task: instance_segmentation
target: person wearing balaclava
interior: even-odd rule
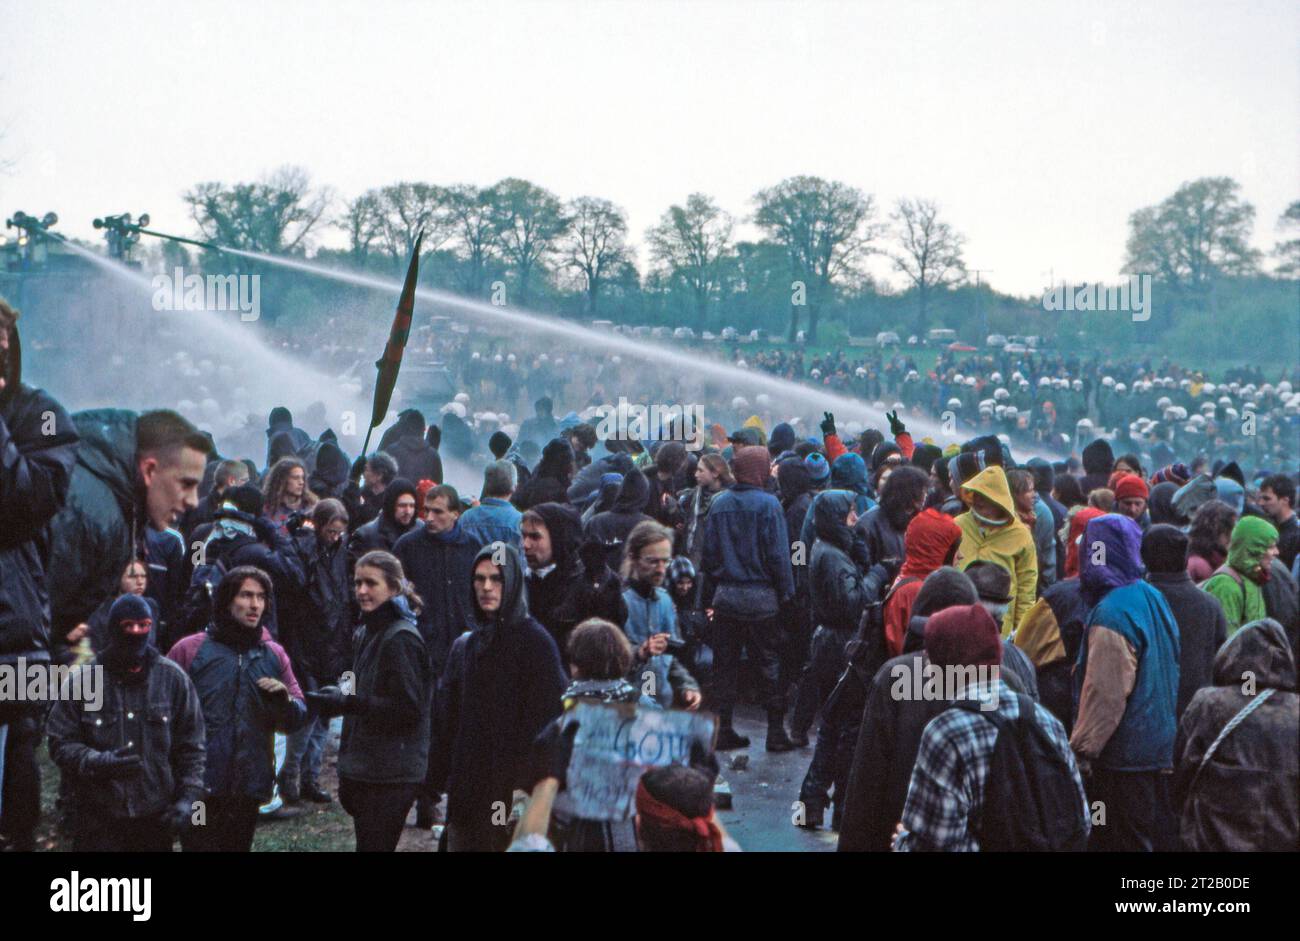
[[[271,799],[275,782],[273,733],[291,734],[307,721],[305,700],[284,648],[272,638],[264,623],[272,588],[270,577],[256,567],[240,566],[228,570],[214,590],[212,622],[205,631],[187,636],[175,644],[166,656],[181,666],[193,681],[202,705],[206,728],[205,823],[182,834],[182,844],[186,851],[250,852],[260,806]]]
[[[509,813],[514,788],[526,782],[531,745],[542,730],[562,712],[562,695],[568,685],[553,638],[529,613],[522,558],[512,546],[483,547],[475,559],[471,592],[473,629],[460,635],[453,644],[435,696],[436,716],[428,782],[432,790],[447,792],[445,844],[449,851],[502,851],[509,841],[509,830],[501,824]]]
[[[1233,528],[1226,562],[1201,587],[1220,601],[1227,620],[1228,633],[1232,634],[1242,625],[1268,616],[1262,587],[1271,578],[1271,562],[1277,555],[1278,532],[1273,525],[1260,517],[1246,516],[1238,520]]]
[[[1111,513],[1088,522],[1080,554],[1080,588],[1084,603],[1090,610],[1074,673],[1077,713],[1070,743],[1089,782],[1089,800],[1104,802],[1107,824],[1094,829],[1090,849],[1101,851],[1160,851],[1174,847],[1174,827],[1168,799],[1168,770],[1173,767],[1180,646],[1177,623],[1163,594],[1142,579],[1141,528],[1131,518]]]
[[[62,773],[62,799],[74,852],[171,852],[175,834],[189,828],[204,792],[205,728],[199,697],[187,673],[150,645],[154,611],[143,597],[128,593],[118,598],[109,611],[105,632],[107,644],[94,661],[69,678],[48,717],[49,754]],[[93,671],[102,676],[102,685],[93,683]],[[88,695],[98,686],[99,696]]]

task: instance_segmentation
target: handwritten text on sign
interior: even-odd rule
[[[697,741],[710,751],[715,721],[712,715],[681,711],[671,711],[628,705],[613,705],[579,702],[566,716],[566,722],[577,721],[578,727],[567,775],[567,784],[563,802],[574,815],[589,820],[628,820],[634,813],[633,800],[640,776],[647,768],[688,763],[692,742]]]

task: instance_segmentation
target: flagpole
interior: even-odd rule
[[[372,431],[384,420],[394,390],[411,325],[418,272],[418,262],[423,236],[422,229],[416,237],[409,262],[407,272],[384,353],[376,362],[377,376],[372,406],[372,412],[360,456],[364,458],[368,451]]]

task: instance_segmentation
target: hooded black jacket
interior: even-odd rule
[[[619,578],[601,559],[599,569],[589,572],[579,552],[584,537],[576,509],[556,503],[542,503],[531,509],[544,519],[551,542],[553,567],[544,576],[531,571],[527,572],[527,595],[531,615],[547,629],[557,646],[564,666],[568,667],[567,642],[572,629],[588,618],[602,618],[621,627],[626,621],[627,611]],[[597,553],[589,553],[594,560]]]
[[[621,564],[623,545],[631,531],[637,524],[651,518],[642,512],[649,494],[649,483],[641,471],[634,467],[625,476],[613,509],[593,516],[585,526],[585,534],[588,539],[601,543],[606,547],[605,563],[610,569],[617,571]]]
[[[567,492],[570,484],[574,467],[573,450],[566,440],[557,437],[547,444],[538,464],[527,481],[519,486],[511,500],[518,510],[524,511],[542,503],[568,503]]]
[[[145,558],[144,529],[147,524],[142,488],[137,482],[135,463],[137,413],[118,409],[100,409],[75,413],[71,418],[81,439],[65,505],[51,523],[52,548],[47,566],[53,636],[61,638],[86,619],[106,598],[117,596],[122,575],[131,557]]]
[[[50,604],[45,527],[65,502],[74,472],[78,448],[78,433],[67,411],[46,393],[22,384],[17,330],[11,330],[5,389],[0,394],[0,662],[13,662],[19,655],[30,661],[49,659]],[[79,607],[88,616],[100,599],[94,604]],[[52,416],[52,424],[47,424],[45,416]],[[42,433],[52,427],[53,435]]]
[[[448,793],[447,823],[466,832],[477,849],[493,848],[493,805],[499,802],[508,810],[514,788],[527,786],[530,746],[547,724],[561,713],[561,696],[567,684],[554,641],[542,626],[529,615],[521,557],[512,547],[504,546],[502,602],[499,610],[491,615],[483,612],[470,588],[475,629],[456,638],[437,689],[434,744],[430,759],[430,786]],[[479,551],[475,563],[492,557],[499,547],[488,546]]]
[[[372,520],[356,530],[349,539],[349,571],[354,570],[357,560],[366,553],[373,550],[392,551],[398,539],[420,526],[420,516],[416,486],[408,479],[400,477],[393,480],[384,491],[381,513]],[[395,518],[396,503],[400,497],[408,494],[416,498],[416,512],[408,526],[402,527]]]
[[[422,432],[402,435],[385,450],[398,462],[399,473],[401,477],[416,482],[427,479],[439,484],[443,483],[443,466],[438,451],[428,444]]]
[[[814,620],[816,624],[846,635],[857,628],[863,612],[869,600],[862,573],[848,555],[853,543],[853,535],[845,520],[853,504],[848,492],[832,491],[817,503],[814,513],[814,525],[817,537],[811,552],[810,577],[811,598]]]

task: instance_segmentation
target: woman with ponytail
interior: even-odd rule
[[[329,686],[307,696],[319,716],[345,716],[338,762],[340,804],[353,817],[358,851],[395,851],[407,814],[426,775],[430,738],[431,683],[428,656],[416,623],[422,603],[406,580],[399,560],[386,551],[371,551],[357,561],[353,584],[362,624],[354,636],[351,681],[345,673],[343,686]]]

